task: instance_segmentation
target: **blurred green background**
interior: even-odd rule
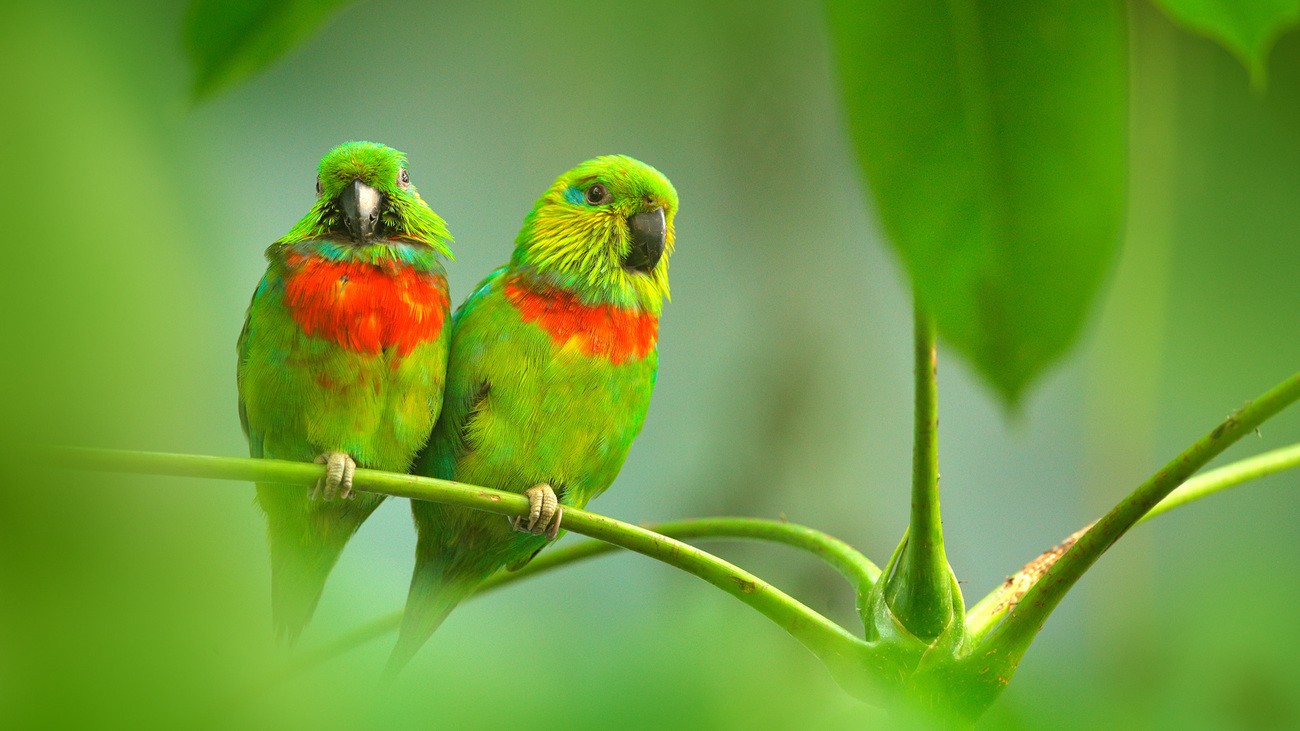
[[[188,102],[189,71],[179,42],[184,6],[173,2],[82,3],[53,1],[0,9],[0,195],[5,245],[3,423],[7,478],[0,524],[0,726],[340,728],[346,727],[844,729],[888,724],[843,693],[811,654],[751,610],[693,578],[636,556],[613,556],[522,583],[458,609],[393,688],[376,685],[389,637],[284,684],[267,684],[287,657],[271,640],[264,530],[248,484],[67,473],[30,460],[30,441],[229,455],[247,454],[235,411],[234,343],[267,246],[311,204],[316,161],[345,139],[378,140],[409,153],[413,181],[457,237],[450,277],[454,301],[507,256],[524,212],[558,173],[595,154],[628,153],[663,170],[682,195],[671,302],[662,321],[660,374],[648,421],[617,484],[591,508],[631,522],[720,514],[785,517],[839,535],[883,563],[906,525],[910,462],[910,307],[900,265],[881,240],[843,129],[821,9],[806,2],[498,3],[369,1],[350,6],[272,69],[198,106]],[[1280,38],[1262,91],[1228,51],[1178,29],[1143,0],[1132,4],[1131,200],[1127,239],[1077,348],[1032,389],[1022,416],[1011,421],[964,363],[940,353],[941,465],[949,556],[971,604],[1029,558],[1096,517],[1181,448],[1300,365],[1300,32]],[[982,728],[1300,728],[1300,476],[1285,473],[1140,526],[1103,559],[1054,615]],[[363,527],[337,568],[302,646],[312,647],[403,603],[415,539],[404,501],[392,500]],[[779,548],[717,544],[715,550],[851,627],[853,594],[831,570]],[[1225,455],[1228,460],[1300,440],[1300,411],[1289,412]]]

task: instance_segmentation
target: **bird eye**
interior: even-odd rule
[[[408,172],[405,168],[401,168],[398,178],[398,185],[404,188],[410,186],[410,181]]]
[[[606,187],[600,183],[596,183],[587,189],[585,198],[588,204],[593,205],[599,205],[608,202],[610,196]]]
[[[316,181],[316,194],[319,198],[323,193],[323,186],[321,180],[318,175]]]

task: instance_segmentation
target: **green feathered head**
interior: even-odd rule
[[[627,156],[607,156],[590,160],[562,175],[536,203],[517,238],[512,266],[577,294],[589,304],[612,304],[658,314],[669,291],[667,272],[674,241],[674,219],[678,204],[677,193],[667,179],[655,169]]]
[[[452,240],[444,222],[421,198],[410,179],[405,154],[384,145],[370,142],[345,142],[332,150],[320,161],[316,185],[317,199],[308,213],[276,244],[289,245],[310,239],[332,243],[339,254],[345,258],[349,251],[375,253],[375,249],[395,245],[427,247],[445,256],[452,256],[447,244]]]

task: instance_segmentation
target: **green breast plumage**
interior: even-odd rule
[[[550,484],[564,505],[581,507],[611,485],[647,415],[657,367],[657,317],[606,306],[585,306],[562,291],[531,286],[505,268],[492,274],[459,311],[454,322],[444,412],[415,469],[417,473],[518,492],[540,483]],[[413,506],[430,516],[427,528],[440,534],[447,546],[473,544],[479,561],[496,565],[536,551],[545,539],[512,531],[501,518],[429,503]]]
[[[243,413],[251,441],[260,445],[261,456],[308,461],[325,448],[347,452],[362,465],[383,469],[404,470],[427,437],[440,406],[448,335],[446,284],[441,272],[417,272],[408,267],[389,269],[361,262],[334,262],[318,257],[294,256],[270,268],[255,294],[240,345],[239,383]]]

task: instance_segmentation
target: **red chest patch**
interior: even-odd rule
[[[285,283],[285,302],[293,318],[306,334],[326,338],[349,350],[377,354],[387,348],[395,348],[399,356],[406,356],[415,346],[437,339],[442,330],[449,304],[445,280],[433,274],[417,271],[409,267],[382,267],[360,262],[336,262],[314,257],[291,257],[287,262],[290,272]]]
[[[650,314],[636,313],[611,305],[591,306],[583,305],[572,295],[562,290],[550,288],[535,292],[517,279],[511,279],[504,285],[505,296],[519,311],[524,322],[534,322],[550,335],[554,344],[562,349],[572,338],[579,338],[583,349],[589,355],[606,357],[613,364],[618,365],[629,359],[640,359],[649,353],[657,343],[658,316]]]

